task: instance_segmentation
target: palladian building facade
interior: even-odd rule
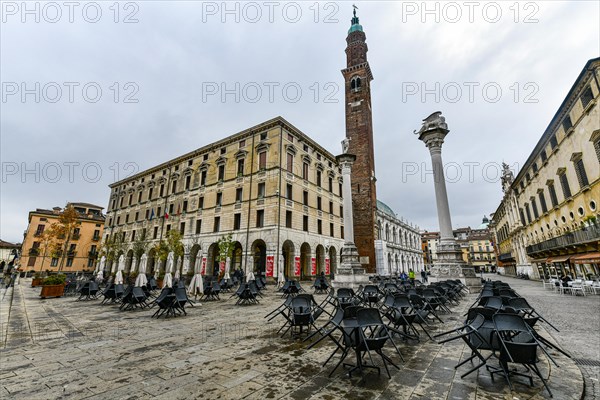
[[[377,227],[377,239],[375,242],[375,251],[377,263],[377,273],[380,275],[395,275],[412,270],[418,272],[424,269],[423,250],[421,246],[421,238],[420,229],[411,223],[397,216],[391,208],[384,203],[378,200],[376,213]]]
[[[598,103],[599,93],[600,57],[588,61],[532,152],[516,175],[505,165],[502,179],[503,199],[493,215],[491,224],[495,237],[495,249],[498,255],[499,272],[509,274],[527,274],[533,277],[542,277],[568,275],[587,278],[600,275],[600,115]]]
[[[152,274],[159,264],[152,245],[165,238],[168,231],[175,229],[180,231],[185,250],[182,262],[182,272],[186,273],[193,268],[199,257],[205,274],[212,275],[218,272],[218,240],[230,233],[234,244],[230,270],[240,269],[275,278],[281,273],[290,278],[308,279],[320,273],[331,274],[337,266],[343,241],[343,211],[341,193],[341,174],[333,155],[281,117],[277,117],[110,185],[111,191],[107,215],[106,236],[120,234],[128,247],[122,252],[126,257],[126,272],[130,268],[134,252],[133,244],[140,235],[149,241],[147,271]]]

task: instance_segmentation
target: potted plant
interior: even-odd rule
[[[41,298],[54,297],[60,297],[64,294],[64,290],[66,278],[66,275],[62,274],[55,274],[57,275],[52,275],[43,280],[42,289],[40,295]]]
[[[158,287],[161,288],[163,287],[163,280],[165,275],[164,271],[160,271],[158,275],[158,279],[156,281]]]
[[[33,277],[31,286],[33,287],[42,286],[44,280],[42,272],[36,272]]]

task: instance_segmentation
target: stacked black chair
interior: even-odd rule
[[[482,334],[480,330],[483,326],[486,320],[482,314],[477,313],[472,320],[468,318],[464,325],[458,328],[434,336],[437,338],[454,333],[457,335],[438,342],[440,344],[459,339],[461,339],[468,345],[471,350],[471,356],[467,358],[455,366],[456,369],[468,362],[472,361],[476,358],[479,358],[479,363],[460,376],[463,378],[473,372],[486,365],[488,359],[493,356],[493,352],[485,356],[481,354],[481,350],[491,350],[492,348],[487,339]]]
[[[495,373],[503,373],[512,391],[513,387],[510,376],[520,376],[528,378],[531,386],[533,386],[533,378],[531,374],[527,374],[513,370],[509,370],[508,363],[515,363],[523,365],[530,371],[535,373],[539,378],[552,398],[552,393],[537,366],[538,359],[537,354],[538,348],[545,351],[537,340],[531,329],[521,316],[516,314],[495,314],[493,319],[498,338],[501,344],[499,358],[501,370],[491,370],[492,379]]]

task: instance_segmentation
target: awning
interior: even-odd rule
[[[531,262],[534,263],[546,263],[548,259],[546,258],[540,258],[538,259],[532,259]]]
[[[575,263],[576,264],[583,264],[600,263],[600,252],[595,252],[591,253],[588,253],[575,256],[571,258],[571,261]]]
[[[560,256],[558,257],[552,257],[547,259],[547,262],[554,263],[561,263],[565,262],[569,260],[570,256]]]

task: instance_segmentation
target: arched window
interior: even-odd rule
[[[361,89],[361,78],[357,76],[351,79],[351,84],[350,82],[351,90],[353,91],[357,91]]]

